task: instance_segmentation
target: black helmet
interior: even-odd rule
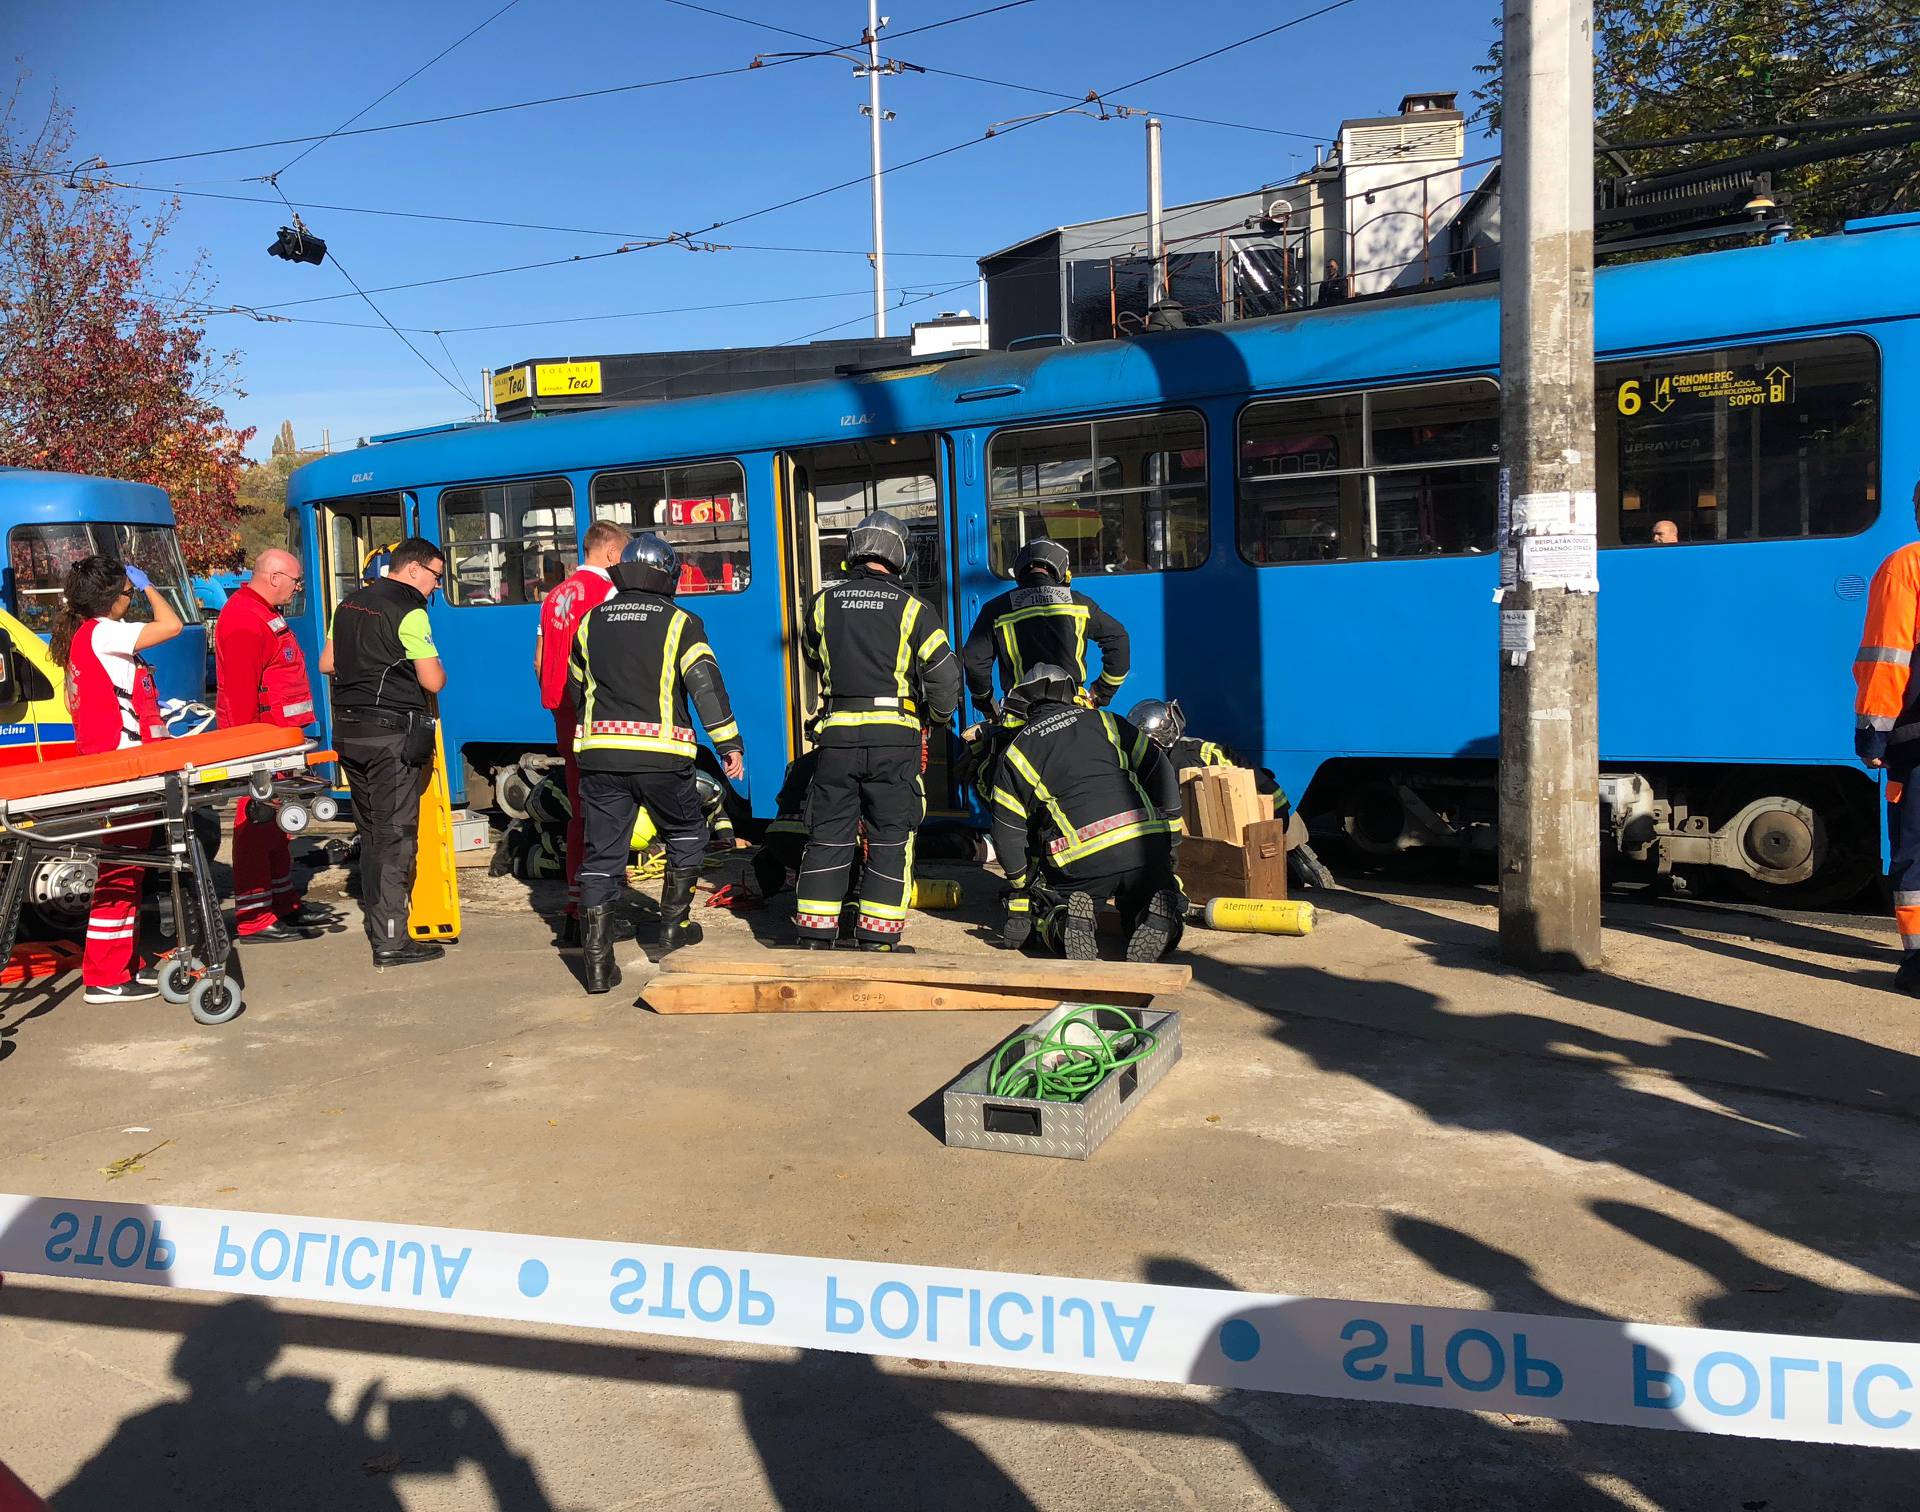
[[[1078,691],[1078,682],[1070,672],[1057,664],[1042,662],[1028,668],[1002,702],[1005,711],[1020,720],[1029,719],[1038,705],[1045,703],[1072,703]]]
[[[1139,702],[1128,714],[1128,721],[1163,748],[1169,749],[1181,739],[1186,725],[1184,714],[1177,700],[1150,700]]]
[[[617,588],[627,591],[640,591],[672,595],[676,589],[680,573],[681,560],[674,546],[656,533],[646,532],[633,537],[624,548],[619,562],[610,571]]]
[[[904,573],[911,559],[911,544],[907,529],[901,521],[887,511],[879,510],[867,515],[856,524],[847,539],[846,562],[850,566],[866,561],[880,561],[897,573]]]
[[[1015,557],[1014,572],[1016,579],[1024,579],[1030,572],[1043,571],[1050,572],[1056,583],[1063,586],[1071,580],[1071,562],[1067,550],[1059,542],[1049,539],[1040,539],[1027,542]]]

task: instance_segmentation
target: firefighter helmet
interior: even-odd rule
[[[1128,714],[1128,721],[1163,748],[1169,749],[1182,738],[1185,728],[1185,717],[1177,700],[1150,700],[1139,702]]]
[[[1072,704],[1078,692],[1078,682],[1070,672],[1057,664],[1042,662],[1028,668],[1002,702],[1005,711],[1016,719],[1027,720],[1039,704],[1051,702]]]
[[[615,583],[622,590],[671,594],[675,591],[680,574],[681,562],[678,552],[668,541],[653,532],[643,532],[630,540],[623,550],[619,561],[610,571]]]
[[[848,538],[845,560],[850,567],[864,561],[879,561],[898,574],[905,572],[911,560],[912,553],[911,542],[906,528],[900,520],[885,510],[877,510],[864,517],[855,525]]]
[[[1065,547],[1053,539],[1040,539],[1027,542],[1017,554],[1014,565],[1015,579],[1023,580],[1031,573],[1041,571],[1050,572],[1056,584],[1064,586],[1071,581],[1071,559]]]

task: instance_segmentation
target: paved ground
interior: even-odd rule
[[[467,875],[467,939],[440,967],[373,974],[357,929],[247,960],[248,1013],[213,1031],[162,1005],[86,1008],[70,986],[0,1007],[0,1189],[628,1239],[1862,1337],[1917,1336],[1920,1035],[1914,1004],[1888,993],[1889,939],[1878,930],[1632,905],[1613,911],[1605,974],[1534,982],[1498,968],[1487,909],[1471,899],[1340,895],[1307,940],[1196,935],[1182,1064],[1089,1164],[946,1151],[935,1137],[938,1089],[1018,1019],[998,1014],[671,1019],[580,993],[519,884]],[[1099,1507],[1847,1509],[1913,1507],[1916,1461],[1900,1456],[1452,1413],[671,1343],[10,1280],[0,1294],[0,1456],[63,1508],[708,1508]],[[966,911],[913,924],[920,945],[977,949],[988,884],[974,872]],[[109,1182],[101,1167],[165,1141],[137,1173]],[[770,926],[706,913],[731,934]]]

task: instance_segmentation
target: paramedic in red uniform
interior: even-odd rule
[[[51,656],[65,671],[67,704],[73,716],[78,753],[85,755],[112,751],[167,738],[153,674],[137,653],[178,636],[183,624],[175,609],[138,566],[99,555],[79,559],[70,566],[50,639]],[[144,869],[137,865],[107,865],[99,867],[84,946],[82,973],[85,1002],[102,1004],[143,1000],[158,995],[154,973],[138,970],[139,903]],[[143,594],[152,616],[148,623],[127,619],[135,591]],[[124,841],[130,848],[142,845],[144,832],[133,832]]]
[[[215,623],[217,725],[220,729],[262,722],[298,731],[316,721],[314,697],[303,655],[282,611],[303,586],[301,562],[289,551],[269,547],[256,558],[249,582],[231,595]],[[280,942],[311,937],[307,929],[333,920],[332,910],[303,903],[294,885],[288,837],[263,806],[257,818],[252,804],[243,800],[236,809],[232,845],[237,937],[254,942]]]
[[[570,806],[566,837],[567,908],[558,943],[566,947],[580,945],[578,875],[584,859],[584,838],[578,767],[574,747],[577,716],[567,692],[569,658],[581,623],[612,591],[610,568],[619,562],[630,535],[624,527],[601,520],[589,528],[584,541],[581,566],[547,595],[542,604],[536,651],[536,660],[542,703],[554,716],[557,746],[564,759],[565,786]]]
[[[1901,547],[1885,559],[1872,579],[1862,640],[1854,664],[1856,684],[1856,752],[1867,768],[1885,771],[1889,874],[1903,957],[1894,981],[1898,991],[1920,997],[1920,788],[1920,680],[1913,679],[1913,660],[1920,637],[1920,542]],[[1920,527],[1920,483],[1914,491],[1916,525]]]

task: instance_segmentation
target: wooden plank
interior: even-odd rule
[[[669,1015],[819,1012],[884,1012],[998,1010],[1043,1014],[1062,1000],[1061,992],[829,977],[781,979],[663,970],[643,987],[640,1001],[657,1013]],[[1152,1001],[1151,993],[1103,991],[1097,1000],[1124,1006],[1143,1006]]]
[[[1010,951],[976,955],[928,954],[899,955],[845,951],[766,951],[732,956],[695,950],[673,952],[661,966],[662,973],[792,980],[886,981],[1001,989],[1074,997],[1118,993],[1151,995],[1181,992],[1192,982],[1191,967],[1170,963],[1082,962],[1030,957]]]
[[[1247,825],[1243,835],[1243,873],[1245,888],[1244,897],[1284,900],[1287,896],[1287,821],[1267,819]]]
[[[1215,768],[1220,810],[1218,837],[1244,844],[1246,826],[1272,818],[1272,802],[1259,793],[1257,776],[1250,768]]]

